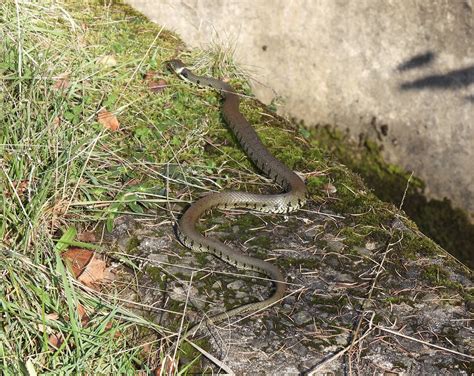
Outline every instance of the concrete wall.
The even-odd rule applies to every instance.
[[[427,182],[429,196],[439,198],[448,197],[457,205],[474,214],[474,68],[473,5],[471,0],[357,0],[302,0],[298,1],[278,0],[127,0],[136,8],[158,23],[178,32],[190,46],[204,46],[218,35],[222,40],[235,42],[237,61],[253,74],[255,94],[267,104],[277,93],[286,100],[279,112],[303,119],[308,125],[329,123],[350,131],[356,138],[361,132],[378,139],[384,146],[385,158],[412,171]]]

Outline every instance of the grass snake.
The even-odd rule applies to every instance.
[[[222,107],[222,114],[225,121],[234,134],[246,154],[260,171],[284,188],[284,193],[267,195],[236,191],[214,193],[204,196],[192,204],[184,213],[178,221],[177,230],[178,239],[187,247],[195,251],[211,253],[226,262],[238,268],[249,269],[266,275],[275,283],[275,290],[271,296],[265,300],[242,305],[211,317],[210,321],[214,323],[227,319],[236,315],[264,309],[284,298],[286,288],[284,275],[276,266],[268,262],[246,255],[216,239],[204,236],[196,229],[196,223],[206,212],[214,208],[248,208],[269,213],[287,213],[302,207],[306,201],[307,191],[304,181],[271,153],[261,141],[255,130],[239,110],[240,98],[231,85],[215,78],[195,75],[179,60],[169,60],[168,64],[169,68],[186,81],[205,87],[210,87],[218,91],[223,98]],[[194,335],[200,327],[198,323],[188,331],[187,335]]]

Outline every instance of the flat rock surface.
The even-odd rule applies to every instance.
[[[209,340],[207,350],[238,375],[346,374],[350,368],[358,374],[403,375],[423,374],[442,375],[470,375],[473,350],[472,301],[467,297],[472,284],[469,273],[442,250],[435,255],[424,246],[427,239],[403,224],[403,218],[395,216],[392,222],[378,227],[383,229],[355,240],[343,235],[357,228],[351,218],[327,211],[311,202],[302,210],[288,216],[238,212],[214,212],[208,219],[219,217],[208,236],[217,235],[244,252],[270,260],[286,272],[288,286],[287,297],[279,304],[248,317],[235,317],[216,326],[204,324],[197,337]],[[257,274],[239,271],[211,255],[191,252],[176,241],[171,223],[144,228],[130,217],[121,217],[112,236],[118,244],[127,244],[132,237],[136,246],[131,253],[138,257],[145,272],[141,275],[139,299],[142,303],[160,308],[154,316],[155,321],[173,330],[178,330],[184,313],[184,324],[200,322],[203,318],[246,303],[263,299],[271,294],[272,284]],[[220,368],[204,359],[196,369],[218,372]],[[407,257],[406,249],[418,245],[411,257]],[[191,360],[184,355],[180,358],[183,363]]]

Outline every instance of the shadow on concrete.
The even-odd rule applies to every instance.
[[[474,65],[469,67],[452,71],[444,74],[431,75],[409,82],[405,82],[400,85],[401,90],[443,89],[456,90],[468,86],[474,82]]]
[[[401,72],[420,67],[426,65],[430,65],[433,61],[435,57],[435,55],[432,51],[428,51],[428,52],[421,54],[416,55],[411,58],[405,62],[404,62],[397,67],[397,70]]]
[[[474,94],[470,95],[469,95],[465,97],[465,99],[467,102],[474,103]]]

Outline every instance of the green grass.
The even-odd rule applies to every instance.
[[[158,339],[171,333],[119,304],[114,288],[98,293],[85,288],[74,279],[63,263],[59,253],[70,245],[76,245],[102,252],[136,270],[135,262],[126,255],[95,245],[78,242],[74,235],[81,232],[99,230],[110,231],[118,215],[127,214],[156,223],[160,215],[170,220],[179,213],[160,210],[165,205],[188,202],[202,192],[231,186],[230,177],[236,168],[258,186],[265,181],[257,176],[241,151],[232,146],[218,152],[219,158],[211,160],[205,156],[206,136],[229,140],[228,131],[221,126],[218,95],[191,87],[166,70],[164,62],[174,57],[182,43],[176,36],[151,23],[120,2],[82,1],[23,3],[8,1],[0,4],[0,191],[0,265],[2,272],[0,283],[0,373],[7,375],[30,374],[135,374],[137,370],[148,371],[162,362],[171,343]],[[243,73],[232,63],[230,50],[215,48],[209,52],[180,53],[182,58],[192,60],[200,73],[243,79]],[[112,112],[120,122],[120,131],[111,132],[98,123],[98,113],[102,109]],[[167,82],[167,88],[159,93],[150,92],[144,77],[150,72]],[[84,326],[77,311],[79,304],[86,308],[90,321]],[[239,90],[249,93],[249,86],[242,80],[232,81]],[[51,334],[63,340],[57,349],[49,343]],[[238,188],[242,183],[234,180],[233,185]],[[175,372],[187,372],[186,366]]]
[[[164,196],[164,182],[159,173],[164,165],[177,156],[173,149],[173,139],[188,133],[163,106],[171,98],[171,92],[158,96],[152,96],[143,80],[144,72],[158,68],[165,58],[170,58],[176,39],[169,33],[160,30],[118,5],[119,10],[115,16],[99,3],[69,2],[63,5],[56,2],[22,3],[7,1],[0,4],[0,191],[0,269],[2,273],[0,281],[0,373],[7,375],[30,374],[135,374],[137,369],[147,370],[147,359],[140,346],[133,343],[132,336],[142,328],[156,333],[156,338],[165,332],[156,325],[141,318],[115,301],[113,290],[100,295],[80,286],[66,269],[60,256],[61,244],[58,240],[71,229],[81,231],[94,228],[98,223],[107,223],[110,228],[116,215],[127,212],[145,216],[145,210],[176,199]],[[112,133],[97,123],[98,111],[103,107],[114,113],[122,124],[120,132]],[[77,310],[79,303],[85,307],[90,319],[86,326],[80,322]],[[151,352],[159,363],[161,342],[155,341]],[[63,341],[55,348],[48,342],[51,335],[59,336]],[[117,63],[111,66],[102,63],[102,56],[114,56]],[[66,89],[58,90],[54,86],[61,78],[67,81]],[[131,35],[141,34],[142,43],[137,45]],[[194,144],[193,136],[186,136],[189,143]]]

